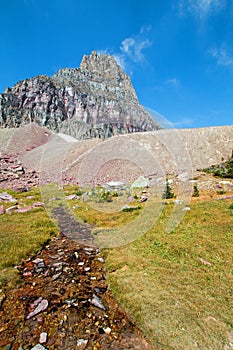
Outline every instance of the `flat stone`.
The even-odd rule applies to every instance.
[[[9,194],[6,192],[4,192],[0,194],[0,201],[13,202],[11,203],[17,202],[17,200]]]
[[[141,196],[141,198],[139,200],[140,203],[144,202],[148,200],[148,197],[146,196]]]
[[[102,302],[100,298],[94,294],[92,299],[89,300],[90,303],[94,306],[105,311],[106,311],[106,309]]]
[[[33,260],[34,265],[35,264],[38,264],[43,262],[45,261],[41,258],[37,258]]]
[[[34,316],[41,312],[45,311],[48,307],[48,300],[44,299],[42,299],[39,303],[35,310],[31,312],[30,312],[26,318],[27,319],[29,319]]]
[[[68,196],[66,196],[66,200],[71,200],[78,199],[78,196],[76,194],[72,194]]]
[[[32,204],[32,208],[43,207],[45,206],[45,203],[43,202],[35,202]]]
[[[30,349],[33,350],[46,350],[46,349],[43,345],[39,344],[37,344],[32,348]]]
[[[32,208],[31,206],[27,207],[21,208],[16,209],[17,214],[18,213],[22,213],[30,211]]]
[[[6,214],[11,214],[11,212],[17,209],[17,206],[15,205],[13,206],[12,206],[8,208],[5,210]]]
[[[42,332],[40,335],[39,342],[41,344],[43,344],[47,342],[47,333],[46,332]]]
[[[80,339],[78,339],[77,344],[78,349],[82,350],[85,349],[88,343],[88,340]]]
[[[190,211],[192,209],[189,207],[185,207],[181,210],[184,211]]]

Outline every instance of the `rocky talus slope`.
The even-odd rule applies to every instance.
[[[81,63],[80,68],[67,68],[61,69],[52,77],[42,75],[21,81],[16,84],[11,88],[7,88],[3,94],[0,94],[0,127],[11,127],[15,128],[33,121],[56,132],[63,132],[79,139],[96,138],[106,138],[118,134],[122,134],[141,131],[149,131],[158,129],[159,127],[153,119],[138,102],[137,96],[129,77],[125,74],[112,56],[108,55],[98,55],[95,51],[89,56],[84,56]]]

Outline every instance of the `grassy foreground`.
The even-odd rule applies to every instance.
[[[229,208],[231,200],[194,202],[179,226],[173,233],[167,233],[166,225],[173,208],[172,203],[165,206],[157,222],[142,237],[127,245],[111,249],[104,249],[108,274],[108,282],[117,299],[121,302],[149,339],[155,344],[159,345],[164,349],[191,350],[195,349],[208,350],[228,350],[233,349],[233,260],[232,252],[233,234],[233,212]],[[2,286],[15,284],[17,271],[13,268],[23,259],[39,250],[58,230],[42,207],[25,213],[6,214],[0,215],[0,279]],[[127,212],[120,212],[108,214],[94,209],[87,203],[76,200],[71,200],[68,205],[75,208],[74,213],[85,222],[89,222],[98,226],[114,228],[118,225],[127,227],[130,220],[135,220],[143,208],[139,211]],[[31,193],[13,194],[18,201],[28,205],[34,201],[41,200],[39,190],[34,189]],[[68,187],[66,194],[73,193],[73,189]],[[33,195],[34,199],[29,199],[27,195]]]
[[[171,213],[171,205],[166,206],[157,224],[140,239],[129,245],[119,248],[106,251],[106,259],[110,286],[116,296],[138,323],[148,337],[155,344],[161,345],[165,349],[184,349],[227,350],[233,348],[233,257],[232,253],[233,243],[233,216],[227,200],[193,203],[180,225],[173,233],[166,233],[166,222]]]
[[[20,281],[15,266],[21,263],[21,261],[40,250],[42,246],[52,238],[58,231],[58,229],[48,216],[44,208],[37,208],[25,213],[20,213],[4,214],[0,216],[0,288],[5,289],[15,285]],[[36,201],[40,201],[40,193],[39,189],[34,189],[30,192],[20,193],[14,193],[13,191],[7,190],[8,193],[13,195],[17,199],[19,204],[23,206],[29,205]],[[6,203],[5,208],[12,206],[15,203]],[[33,196],[33,198],[26,198],[29,196]]]

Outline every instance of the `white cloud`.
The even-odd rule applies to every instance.
[[[147,33],[151,31],[152,27],[151,25],[143,25],[140,30],[140,34],[142,34]]]
[[[215,49],[210,50],[210,54],[216,59],[218,65],[221,65],[229,67],[233,67],[233,56],[225,49],[224,48],[218,49],[215,48]]]
[[[203,20],[211,14],[220,11],[225,5],[225,0],[179,0],[176,7],[179,16],[185,16],[187,13],[192,14],[197,18],[201,20]]]
[[[167,79],[165,82],[166,85],[176,88],[179,88],[181,85],[180,81],[176,78],[170,78],[172,79]]]
[[[123,40],[121,44],[120,49],[123,55],[125,55],[133,61],[136,62],[143,62],[145,58],[145,56],[143,52],[143,50],[151,46],[152,42],[148,39],[144,39],[140,37],[142,36],[140,35],[136,37],[130,37]]]
[[[151,26],[142,26],[139,33],[137,35],[125,38],[121,43],[119,48],[116,52],[112,52],[108,49],[100,50],[97,52],[100,54],[111,54],[115,59],[118,65],[120,65],[123,70],[128,72],[128,74],[132,75],[132,63],[139,63],[141,64],[147,61],[145,55],[144,50],[152,45],[152,41],[149,40],[148,35],[151,30]]]

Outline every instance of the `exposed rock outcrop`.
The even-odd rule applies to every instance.
[[[125,74],[112,56],[108,55],[98,55],[95,51],[89,56],[84,56],[81,63],[80,68],[71,69],[71,68],[60,69],[53,77],[42,75],[21,81],[14,85],[11,89],[7,87],[6,92],[0,95],[0,127],[18,127],[33,121],[54,131],[66,133],[79,139],[94,138],[106,138],[118,134],[122,134],[141,131],[149,131],[158,129],[159,127],[151,116],[144,109],[139,103],[136,94],[129,77]]]

